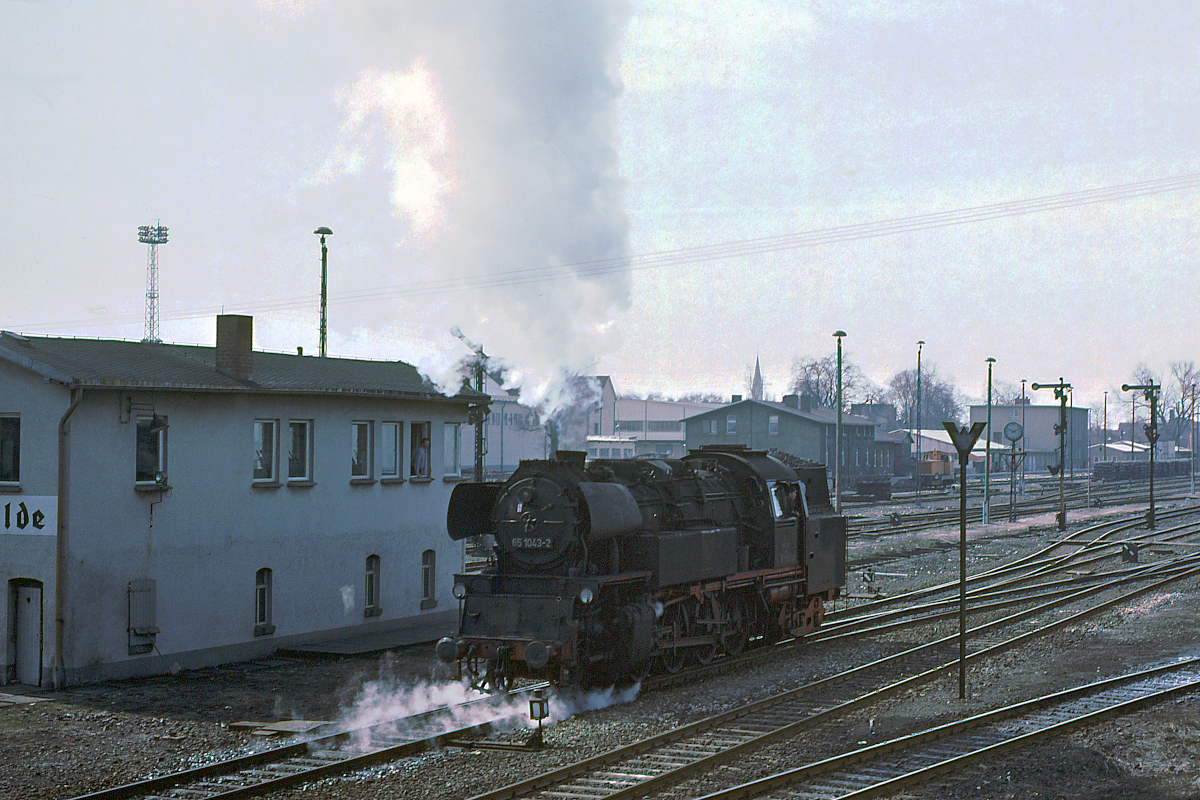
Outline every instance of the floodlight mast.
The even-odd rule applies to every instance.
[[[313,231],[320,236],[321,252],[321,286],[320,309],[319,354],[322,358],[326,357],[327,351],[327,254],[326,237],[334,234],[330,228],[322,226]]]
[[[153,226],[139,226],[139,241],[148,245],[147,266],[147,281],[144,337],[142,341],[155,343],[162,342],[159,333],[159,317],[158,266],[157,251],[158,245],[168,243],[168,228],[159,223]]]

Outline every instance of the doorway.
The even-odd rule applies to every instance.
[[[43,617],[42,600],[43,588],[41,582],[25,579],[13,579],[10,594],[14,608],[15,623],[15,682],[31,686],[40,686],[42,677],[42,635]]]

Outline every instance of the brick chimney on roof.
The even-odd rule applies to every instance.
[[[253,370],[253,317],[241,315],[219,315],[217,319],[216,336],[216,370],[239,380],[250,380]]]

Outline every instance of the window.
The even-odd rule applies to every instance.
[[[158,483],[158,476],[166,473],[165,443],[166,428],[155,428],[153,422],[159,417],[139,417],[137,421],[136,438],[136,465],[135,480],[140,483]]]
[[[365,602],[364,617],[379,616],[382,612],[380,601],[380,565],[381,561],[379,555],[371,555],[366,558],[365,583]]]
[[[647,432],[678,432],[682,430],[682,426],[680,420],[649,420],[647,423]]]
[[[770,415],[768,418],[768,435],[778,435],[779,431],[779,415]]]
[[[272,622],[272,570],[268,568],[261,568],[256,573],[255,610],[255,619],[254,636],[273,634],[276,629]]]
[[[610,454],[610,448],[599,448],[599,458],[609,458]]]
[[[312,458],[311,454],[312,426],[310,421],[294,420],[289,422],[290,442],[288,457],[288,482],[308,482],[312,480]]]
[[[615,427],[622,432],[639,432],[643,431],[644,425],[644,420],[618,420]]]
[[[351,426],[351,467],[350,472],[351,478],[367,479],[371,478],[371,448],[372,438],[371,433],[372,425],[371,421],[354,421]]]
[[[707,432],[711,435],[718,434],[718,420],[714,419],[707,420]]]
[[[736,425],[737,419],[735,415],[728,415],[726,422],[726,435],[736,435]]]
[[[127,652],[130,656],[152,651],[155,645],[155,637],[159,630],[156,624],[156,582],[152,579],[136,579],[129,582],[127,588],[128,620],[127,624],[128,642]]]
[[[258,482],[273,482],[277,479],[276,464],[276,422],[272,420],[255,420],[254,425],[254,443],[255,451],[253,479]]]
[[[434,550],[426,550],[422,555],[422,594],[421,609],[436,607],[436,554]]]
[[[444,428],[444,475],[449,476],[459,476],[462,472],[459,458],[461,426],[456,423],[445,423]]]
[[[410,476],[417,478],[427,478],[431,475],[430,468],[430,434],[431,422],[412,422],[410,428]]]
[[[20,479],[20,417],[0,417],[0,482],[9,483],[17,483]]]
[[[402,424],[398,422],[382,422],[382,437],[380,457],[380,470],[381,478],[388,478],[395,479],[400,478]]]

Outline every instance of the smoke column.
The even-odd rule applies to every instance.
[[[447,333],[453,324],[508,366],[512,384],[522,386],[522,401],[556,406],[568,375],[588,372],[616,344],[615,323],[629,306],[630,276],[623,272],[515,284],[503,276],[604,259],[629,259],[628,232],[617,153],[616,115],[620,84],[615,72],[618,45],[629,12],[623,3],[590,1],[568,3],[458,2],[397,4],[371,19],[396,39],[392,60],[405,64],[395,69],[366,68],[337,95],[343,121],[338,142],[313,180],[327,182],[358,175],[381,163],[390,174],[390,200],[402,247],[420,250],[426,273],[392,276],[396,283],[451,279],[461,290],[418,298],[427,351],[402,354],[446,387],[458,385],[450,370],[464,351]],[[501,278],[500,285],[485,284],[489,278]]]

